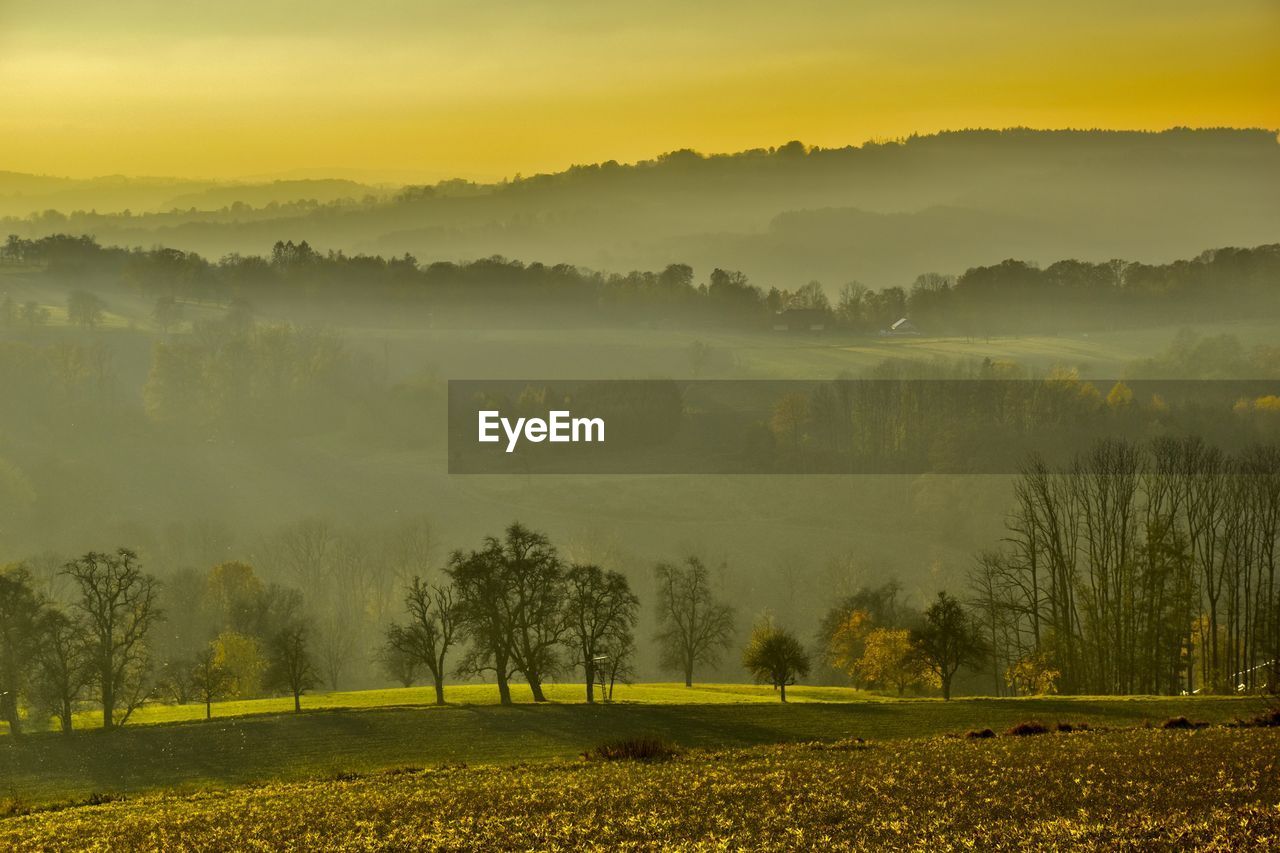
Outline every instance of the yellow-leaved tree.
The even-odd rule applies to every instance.
[[[832,633],[828,643],[827,654],[828,663],[837,670],[846,674],[856,684],[860,676],[857,665],[863,654],[865,639],[870,629],[871,618],[866,610],[856,609],[849,612]]]
[[[909,630],[894,628],[877,628],[866,634],[862,656],[856,662],[855,669],[865,682],[895,688],[900,697],[908,687],[927,685],[937,686],[937,677],[929,671],[914,651]]]

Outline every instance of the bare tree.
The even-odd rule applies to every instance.
[[[70,734],[73,728],[73,714],[91,676],[84,631],[81,626],[58,609],[45,609],[39,628],[40,643],[34,655],[37,669],[34,691],[36,705],[58,719],[63,733]]]
[[[135,552],[122,548],[114,554],[90,552],[66,565],[65,570],[77,586],[80,595],[75,605],[86,627],[93,678],[98,689],[105,730],[124,724],[135,709],[147,698],[150,664],[147,636],[162,616],[158,605],[159,581],[142,571]],[[123,701],[124,711],[117,718],[117,707]]]
[[[452,586],[428,585],[419,577],[414,577],[407,590],[405,602],[410,618],[408,625],[393,625],[387,630],[386,646],[406,655],[412,660],[425,666],[432,673],[437,704],[444,705],[444,680],[446,672],[446,657],[450,648],[454,644],[458,628],[457,619],[458,609],[455,603]]]
[[[559,666],[556,651],[565,629],[562,611],[564,584],[559,556],[546,537],[516,523],[507,528],[504,538],[488,537],[481,551],[453,553],[448,568],[457,596],[459,623],[472,644],[459,666],[459,672],[494,672],[502,704],[511,704],[509,678],[519,671],[529,684],[535,701],[546,701],[541,682]]]
[[[318,674],[309,649],[310,631],[306,621],[297,619],[277,631],[269,641],[270,662],[267,674],[267,683],[276,689],[286,690],[293,696],[295,713],[301,711],[300,698],[305,692],[315,687],[318,682]]]
[[[339,690],[347,670],[361,645],[357,636],[354,615],[345,607],[340,606],[335,611],[321,620],[317,646],[320,666],[329,689],[335,691]]]
[[[628,646],[626,639],[633,632],[640,601],[631,591],[626,577],[616,571],[605,571],[594,565],[572,565],[566,573],[567,589],[565,611],[569,632],[566,642],[575,665],[583,668],[587,703],[593,703],[598,667],[609,663],[609,651],[619,653]]]
[[[190,679],[196,695],[206,706],[206,720],[211,719],[211,706],[212,702],[226,695],[230,689],[233,681],[231,674],[219,661],[216,649],[212,643],[199,652],[192,667]]]
[[[716,600],[711,588],[709,570],[697,557],[689,556],[682,565],[662,562],[656,568],[658,619],[659,628],[656,639],[660,646],[661,666],[683,672],[686,687],[692,686],[695,667],[699,664],[714,666],[731,643],[734,630],[734,611],[730,606]]]

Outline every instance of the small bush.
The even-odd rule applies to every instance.
[[[1015,725],[1006,731],[1006,735],[1015,736],[1023,736],[1038,735],[1047,733],[1051,730],[1044,723],[1037,721],[1026,721]]]
[[[1088,731],[1090,727],[1087,723],[1081,723],[1061,722],[1056,723],[1056,731],[1060,733],[1070,733],[1075,732]]]
[[[970,739],[978,739],[993,738],[997,735],[993,730],[989,728],[978,730],[971,730],[965,736]]]
[[[1184,716],[1180,716],[1167,719],[1161,727],[1168,730],[1187,730],[1204,728],[1210,725],[1206,722],[1193,722]]]
[[[647,762],[665,760],[673,757],[679,753],[679,749],[672,744],[657,738],[642,737],[608,742],[597,746],[583,753],[583,757],[589,760],[615,761],[622,760],[642,761]]]

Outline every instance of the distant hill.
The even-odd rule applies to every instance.
[[[237,204],[258,208],[306,200],[327,203],[343,199],[360,200],[368,196],[385,196],[385,189],[344,179],[284,180],[257,182],[219,182],[163,178],[138,178],[115,176],[78,179],[0,171],[0,217],[25,217],[51,210],[67,214],[77,211],[97,211],[104,214],[119,214],[126,210],[134,214],[156,213],[177,210],[214,211]]]
[[[1280,146],[1273,131],[1221,129],[1143,132],[1011,130],[957,131],[835,149],[808,149],[800,143],[723,155],[678,151],[635,164],[601,163],[490,185],[449,182],[364,201],[369,188],[347,181],[292,181],[256,186],[202,185],[170,190],[168,202],[185,211],[132,216],[90,215],[5,222],[6,230],[30,237],[61,231],[95,234],[102,242],[141,245],[160,243],[216,256],[229,252],[263,252],[277,239],[306,239],[319,248],[454,260],[500,255],[614,270],[659,268],[670,262],[692,263],[702,274],[715,266],[741,269],[760,284],[793,287],[814,278],[832,287],[854,279],[875,287],[906,285],[923,269],[953,273],[1000,256],[1049,262],[1066,256],[1096,261],[1118,256],[1152,262],[1172,261],[1192,245],[1255,245],[1280,239]],[[248,207],[228,210],[238,200]]]

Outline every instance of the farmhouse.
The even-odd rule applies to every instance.
[[[916,336],[921,333],[914,324],[907,318],[903,317],[893,323],[888,329],[881,332],[882,335],[895,336]]]

